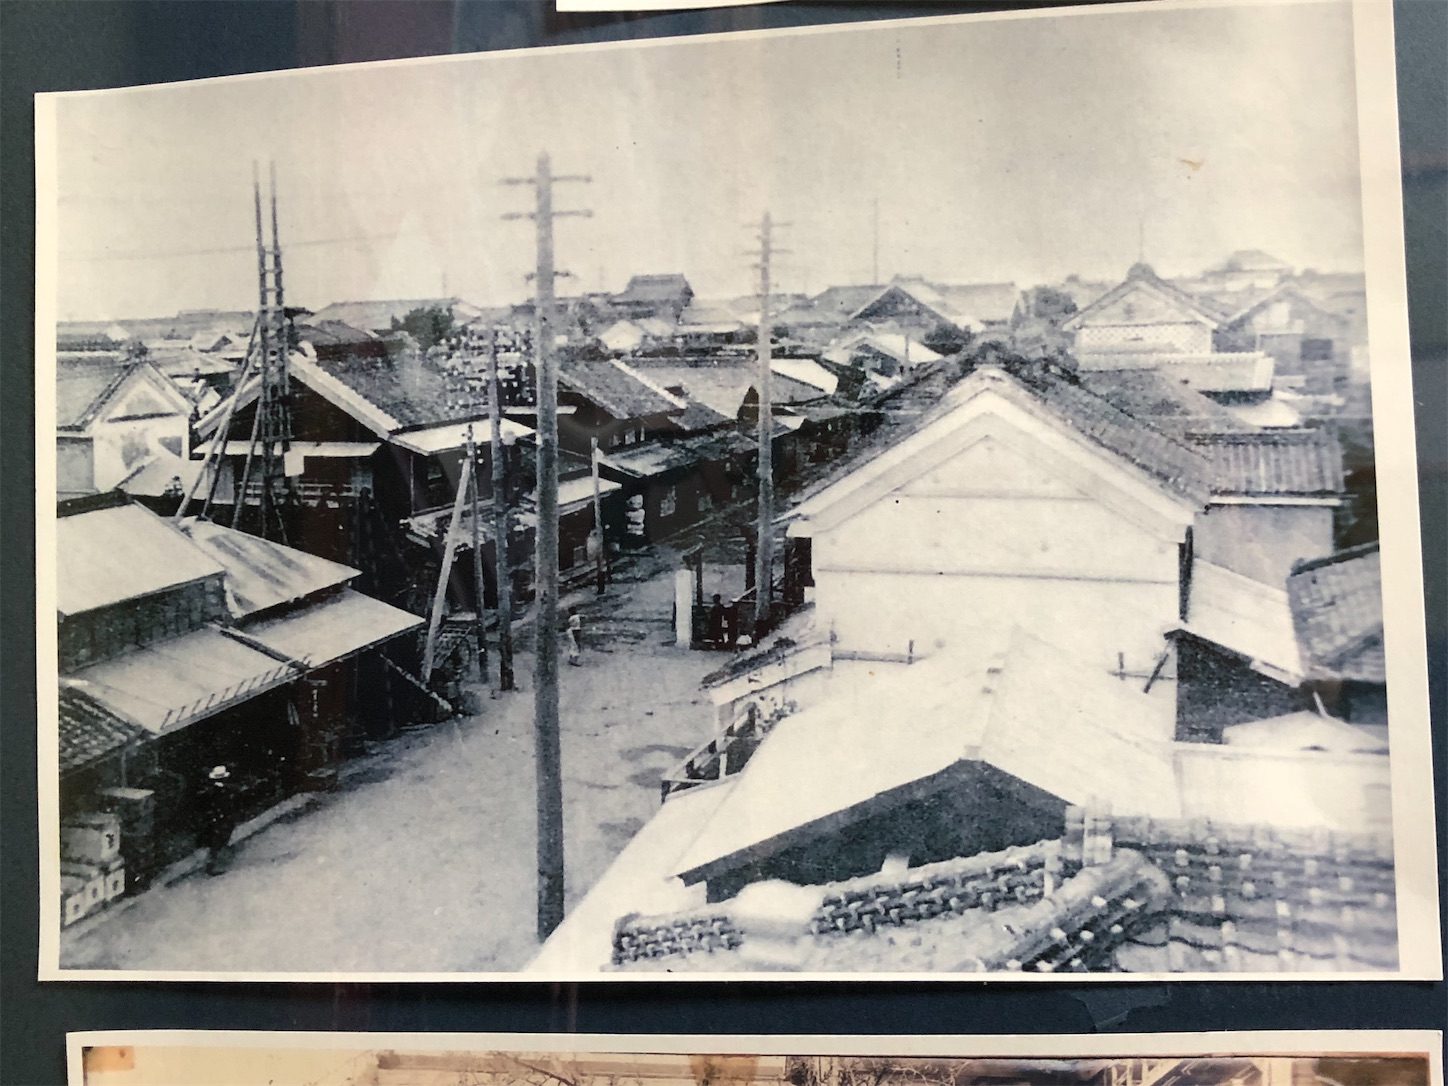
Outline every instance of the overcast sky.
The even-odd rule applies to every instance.
[[[1014,280],[1024,286],[1070,274],[1118,279],[1135,259],[1143,233],[1146,258],[1164,274],[1193,273],[1239,248],[1262,248],[1299,267],[1359,269],[1362,261],[1351,12],[1346,2],[1272,3],[1251,6],[1118,11],[1044,18],[891,25],[796,34],[394,63],[64,96],[58,108],[61,319],[121,319],[206,307],[253,308],[256,296],[250,173],[254,159],[277,161],[288,302],[316,308],[337,300],[453,295],[484,304],[522,299],[533,254],[531,222],[501,222],[502,212],[530,208],[531,190],[498,185],[501,175],[531,173],[537,153],[549,150],[558,172],[592,174],[593,184],[559,186],[558,207],[591,207],[595,218],[559,221],[558,265],[577,274],[559,290],[621,289],[631,273],[682,271],[706,298],[752,290],[749,223],[767,209],[784,221],[778,287],[815,292],[833,283],[871,281],[873,201],[878,200],[882,276],[913,272],[947,282]]]

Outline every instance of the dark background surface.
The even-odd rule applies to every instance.
[[[0,1085],[63,1083],[66,1031],[143,1028],[762,1033],[1036,1033],[1318,1028],[1443,1028],[1448,1019],[1444,984],[1250,983],[1093,984],[1076,986],[951,983],[903,984],[305,984],[37,983],[38,918],[35,702],[34,697],[33,94],[42,91],[107,87],[375,59],[1030,6],[1022,3],[807,3],[648,15],[561,15],[532,0],[264,0],[260,2],[88,2],[0,0],[0,405],[0,862]],[[1438,811],[1444,813],[1445,741],[1448,737],[1448,1],[1396,0],[1404,195]]]

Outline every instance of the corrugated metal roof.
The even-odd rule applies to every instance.
[[[311,666],[318,667],[346,657],[421,626],[424,619],[350,589],[344,589],[340,594],[297,611],[245,625],[244,633],[275,651],[295,659],[305,658]]]
[[[58,517],[57,524],[57,611],[65,617],[149,594],[224,572],[223,568],[211,555],[166,521],[139,505],[124,505]]]
[[[62,774],[82,768],[124,748],[146,732],[139,725],[124,719],[78,690],[62,683],[59,692],[59,767]]]
[[[205,628],[144,647],[72,673],[68,678],[80,684],[80,690],[113,713],[138,723],[154,734],[172,731],[295,680],[296,669],[233,639],[212,628]]]
[[[1192,436],[1191,441],[1210,458],[1213,470],[1213,491],[1220,495],[1304,497],[1330,496],[1341,494],[1343,487],[1343,454],[1337,439],[1326,429],[1281,429],[1252,433],[1224,433]]]
[[[1286,582],[1294,623],[1305,665],[1315,677],[1379,683],[1386,682],[1383,634],[1383,610],[1379,545],[1375,543],[1327,558],[1299,563]]]
[[[348,582],[361,574],[356,569],[208,521],[188,520],[179,529],[226,571],[225,584],[228,608],[234,617],[242,618],[273,607],[296,601]]]

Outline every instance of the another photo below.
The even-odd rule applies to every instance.
[[[1442,1086],[1442,1072],[1434,1053],[1441,1049],[1441,1034],[1416,1033],[1126,1035],[1117,1038],[935,1037],[823,1038],[660,1037],[650,1038],[346,1034],[307,1034],[163,1031],[151,1033],[80,1034],[69,1037],[70,1086]],[[1080,1050],[1129,1047],[1135,1054],[1066,1056],[1074,1044]],[[859,1052],[865,1043],[895,1055],[821,1055],[826,1050]],[[1207,1055],[1182,1055],[1183,1046],[1195,1042]],[[712,1046],[728,1047],[728,1053],[703,1051]]]

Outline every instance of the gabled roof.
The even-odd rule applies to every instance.
[[[128,359],[122,356],[100,352],[58,354],[56,362],[56,429],[67,431],[83,431],[127,388],[143,381],[149,385],[154,396],[143,410],[146,415],[158,413],[189,415],[191,406],[174,384],[143,359]]]
[[[1210,304],[1161,278],[1148,266],[1139,263],[1133,267],[1121,283],[1079,310],[1062,325],[1063,330],[1069,331],[1078,329],[1094,315],[1099,315],[1133,293],[1146,292],[1165,306],[1193,319],[1207,324],[1215,330],[1223,323],[1225,315]]]
[[[315,346],[336,347],[375,342],[378,338],[374,333],[334,319],[319,319],[314,317],[303,323],[298,323],[296,327],[299,339],[310,342]]]
[[[1383,610],[1379,545],[1373,543],[1320,559],[1298,563],[1288,579],[1287,588],[1304,664],[1311,677],[1379,683],[1386,682],[1383,634]]]
[[[1292,271],[1291,266],[1278,258],[1260,249],[1245,249],[1232,252],[1218,270],[1223,271],[1256,271],[1260,270],[1283,271]]]
[[[125,748],[145,734],[145,728],[122,717],[99,703],[80,690],[62,682],[59,692],[59,768],[62,775],[81,769]]]
[[[386,330],[391,328],[393,319],[400,321],[413,311],[420,309],[441,309],[453,315],[456,320],[465,321],[473,319],[481,314],[481,310],[455,297],[335,302],[312,314],[307,323],[315,327],[333,321],[368,331]]]
[[[919,456],[956,428],[952,416],[966,409],[978,396],[998,396],[1027,413],[1054,421],[1109,454],[1149,485],[1154,485],[1172,501],[1204,506],[1211,493],[1213,475],[1210,462],[1199,450],[1136,419],[1053,368],[1029,365],[1015,366],[1009,371],[995,365],[981,365],[922,416],[914,431],[886,448],[867,447],[863,455],[842,462],[836,472],[787,515],[794,518],[816,517],[839,502],[853,502],[907,462]]]
[[[878,353],[892,359],[901,365],[914,366],[941,360],[942,356],[915,338],[904,333],[885,331],[876,331],[866,329],[845,337],[829,348],[824,355],[827,360],[848,365],[855,353],[862,348]]]
[[[169,523],[140,505],[122,504],[57,517],[57,611],[64,617],[143,596],[225,572],[215,559]]]
[[[749,359],[729,357],[706,359],[695,362],[661,362],[651,359],[636,360],[634,369],[661,389],[680,388],[685,401],[703,404],[718,415],[730,419],[737,419],[746,397],[753,385],[754,365]]]
[[[850,320],[866,320],[893,296],[904,298],[927,310],[942,322],[959,328],[979,331],[983,319],[963,309],[956,299],[940,288],[923,280],[910,279],[896,281],[883,287],[856,309],[850,316]]]
[[[618,361],[592,361],[574,360],[561,367],[558,378],[560,387],[584,397],[605,410],[616,419],[629,419],[676,413],[684,409],[684,401],[669,394],[642,372]]]
[[[1319,428],[1307,429],[1281,429],[1257,432],[1201,434],[1193,435],[1191,441],[1210,458],[1213,468],[1213,491],[1221,495],[1271,497],[1280,496],[1311,497],[1334,496],[1343,491],[1343,453],[1332,432]]]
[[[673,868],[687,883],[822,836],[830,836],[898,801],[919,797],[918,785],[936,780],[962,763],[980,762],[1072,804],[1110,797],[1119,812],[1175,817],[1180,813],[1169,732],[1159,727],[1155,703],[1140,688],[1080,663],[1059,648],[1016,629],[1003,636],[978,635],[971,644],[904,667],[882,669],[850,696],[830,696],[778,722],[737,778],[728,796]]]
[[[631,277],[624,291],[613,296],[615,301],[664,302],[674,300],[685,293],[692,294],[692,290],[685,276],[679,273],[637,275]]]
[[[1315,311],[1323,316],[1335,319],[1340,319],[1337,315],[1310,297],[1293,282],[1284,282],[1263,294],[1250,300],[1229,314],[1225,323],[1229,325],[1235,325],[1249,318],[1267,306],[1283,300],[1289,300]]]
[[[74,354],[58,354],[56,361],[56,426],[60,429],[84,429],[130,373],[134,364],[123,355],[99,352],[86,352]]]

